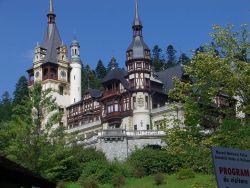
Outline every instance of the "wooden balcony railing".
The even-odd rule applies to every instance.
[[[107,90],[109,91],[104,91],[103,96],[105,98],[109,97],[114,96],[120,95],[120,91],[118,90]]]

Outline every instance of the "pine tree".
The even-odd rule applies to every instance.
[[[158,72],[164,70],[164,58],[162,54],[162,49],[158,47],[160,46],[156,45],[155,45],[152,51],[152,60],[154,68],[155,71]]]
[[[98,62],[95,70],[97,78],[99,79],[103,79],[106,75],[107,71],[104,65],[103,64],[102,60],[99,60]]]
[[[82,72],[82,89],[83,93],[87,91],[90,87],[92,89],[96,89],[100,90],[101,88],[101,79],[98,79],[94,70],[93,71],[89,65],[85,65],[87,66],[83,67]]]
[[[107,68],[107,72],[108,72],[113,68],[111,67],[119,68],[119,65],[114,57],[113,56],[110,62],[109,61]]]
[[[184,53],[182,53],[179,58],[178,63],[179,64],[186,65],[190,63],[191,61],[191,59]]]
[[[10,121],[9,120],[11,119],[12,111],[12,101],[8,92],[6,91],[5,91],[2,96],[2,100],[0,102],[0,122]]]
[[[13,92],[14,97],[13,101],[13,105],[17,105],[21,103],[23,99],[24,100],[27,99],[29,96],[28,82],[25,76],[21,76],[18,81],[16,85],[16,87],[14,93]]]
[[[166,68],[172,67],[176,65],[177,61],[176,60],[176,51],[173,45],[169,45],[167,48],[166,55],[167,53],[167,61]]]

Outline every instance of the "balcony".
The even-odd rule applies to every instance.
[[[46,80],[50,79],[53,80],[58,80],[58,79],[57,75],[49,75],[51,76],[46,75],[45,76],[44,75],[42,79],[43,81]]]
[[[117,138],[131,137],[134,138],[147,138],[158,137],[162,137],[166,136],[166,133],[163,131],[146,130],[140,131],[127,131],[124,129],[106,129],[108,130],[103,130],[103,131],[98,133],[98,136],[99,138],[110,139],[108,140],[113,139],[117,140]]]
[[[123,129],[106,129],[108,130],[104,130],[97,135],[101,138],[107,139],[108,138],[112,138],[110,139],[115,138],[127,137],[126,136],[126,131]]]
[[[146,130],[141,130],[143,131],[127,131],[126,134],[128,137],[161,137],[166,136],[166,133],[163,131]]]
[[[104,91],[103,94],[103,98],[101,99],[104,99],[116,96],[120,96],[121,94],[119,90],[107,90],[109,91]]]
[[[122,113],[120,112],[110,112],[112,113],[107,113],[106,116],[102,118],[103,122],[109,122],[111,124],[120,124],[121,122],[122,117]]]
[[[96,121],[89,123],[78,126],[70,129],[66,130],[67,133],[71,133],[75,132],[84,131],[86,129],[93,128],[97,126],[101,126],[101,121],[99,120],[97,121]]]

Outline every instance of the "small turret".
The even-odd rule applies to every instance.
[[[80,54],[79,49],[80,51],[80,46],[79,42],[75,39],[74,39],[71,44],[71,60],[70,67],[71,65],[70,80],[70,98],[71,104],[77,103],[77,102],[81,101],[81,77],[82,67],[81,63]]]

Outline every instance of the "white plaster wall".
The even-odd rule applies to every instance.
[[[82,68],[80,63],[71,63],[71,65],[70,65],[72,68],[70,76],[70,103],[73,104],[79,102],[81,99],[81,68]]]
[[[132,119],[132,117],[130,116],[128,117],[126,117],[122,119],[121,128],[124,129],[129,130],[133,130]]]
[[[149,93],[138,92],[133,94],[132,97],[136,97],[136,101],[134,110],[133,111],[133,125],[131,126],[137,125],[137,130],[147,130],[147,125],[150,125],[150,109],[149,111],[150,106],[150,102],[148,102],[148,108],[146,107],[146,103],[145,99],[147,95],[149,99],[150,98],[148,94]]]

